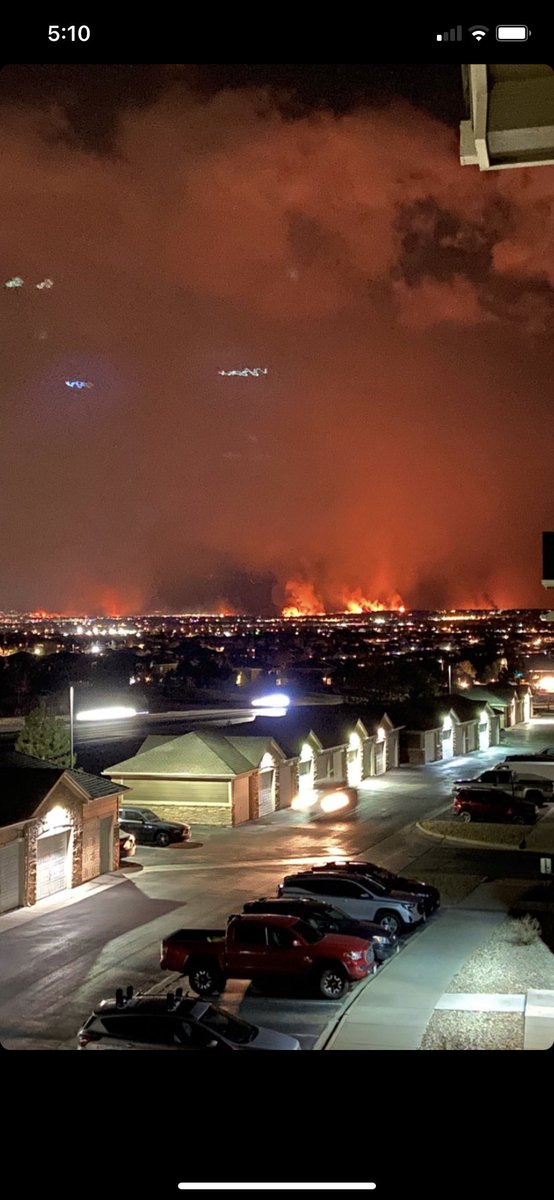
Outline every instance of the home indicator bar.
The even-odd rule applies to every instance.
[[[376,1189],[376,1182],[342,1182],[338,1183],[316,1182],[249,1182],[237,1183],[233,1182],[221,1183],[210,1182],[206,1183],[188,1182],[179,1182],[178,1189],[185,1191],[314,1191],[333,1191],[337,1192],[348,1191],[355,1191],[360,1192]]]

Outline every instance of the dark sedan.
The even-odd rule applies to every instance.
[[[322,866],[314,867],[313,871],[340,871],[365,876],[384,887],[387,891],[396,890],[412,894],[417,897],[423,907],[425,916],[430,916],[440,905],[440,893],[437,888],[422,881],[411,878],[400,876],[374,863],[367,861],[342,861],[340,862],[328,862]]]
[[[268,913],[295,916],[312,926],[317,932],[323,934],[335,932],[358,937],[371,942],[376,962],[380,965],[398,951],[400,944],[397,936],[385,930],[380,924],[351,918],[332,905],[308,898],[269,897],[248,902],[243,905],[243,913]]]
[[[151,844],[163,846],[178,842],[190,840],[190,827],[183,823],[165,820],[147,808],[121,807],[119,815],[119,822],[120,830],[134,834],[138,844]]]

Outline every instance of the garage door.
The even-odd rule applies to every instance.
[[[110,815],[100,819],[100,874],[111,871],[113,867],[113,819]]]
[[[376,742],[375,749],[375,772],[377,776],[385,772],[386,767],[385,750],[385,741]]]
[[[442,742],[442,760],[450,759],[454,754],[454,738],[453,729],[447,731],[443,731],[441,736]]]
[[[275,773],[274,769],[264,771],[260,771],[258,776],[259,782],[259,816],[263,816],[273,812],[275,809]]]
[[[37,843],[37,888],[36,899],[40,900],[67,888],[68,884],[68,853],[69,831],[64,832],[40,838]]]
[[[227,782],[208,780],[136,780],[125,779],[125,785],[131,789],[125,796],[123,805],[128,807],[139,806],[147,807],[151,804],[171,803],[198,805],[204,803],[223,805],[230,804],[229,787]]]
[[[0,913],[19,907],[20,903],[20,865],[21,855],[19,842],[15,841],[0,849]]]
[[[480,723],[478,728],[479,736],[479,751],[487,750],[490,745],[490,729],[488,720],[485,720]]]

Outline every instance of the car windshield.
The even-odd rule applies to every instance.
[[[331,923],[335,930],[340,930],[346,924],[350,924],[349,919],[339,909],[327,903],[324,907],[324,919],[322,914],[314,914],[320,921],[320,927],[326,926],[328,931]],[[314,925],[314,919],[310,922]]]
[[[311,944],[315,943],[322,939],[324,933],[303,921],[299,920],[293,927],[293,930],[299,934],[305,941]]]
[[[146,809],[137,810],[140,817],[150,821],[158,821],[159,817],[155,813],[150,810]]]
[[[373,864],[368,864],[368,873],[385,886],[389,886],[393,878],[392,873],[385,869]]]
[[[258,1031],[257,1027],[235,1017],[221,1009],[210,1007],[202,1017],[200,1023],[212,1031],[225,1037],[237,1044],[246,1044],[254,1039]]]

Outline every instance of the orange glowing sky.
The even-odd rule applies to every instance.
[[[100,90],[94,68],[83,67],[72,92],[60,68],[38,68],[43,82],[32,91],[24,69],[11,67],[1,73],[0,247],[5,276],[54,280],[48,292],[0,290],[3,334],[0,345],[3,405],[0,608],[123,613],[141,611],[328,611],[387,608],[541,606],[540,531],[552,527],[554,169],[482,173],[459,166],[451,68],[435,73],[433,98],[425,108],[408,99],[402,67],[392,69],[386,104],[377,88],[338,111],[308,104],[283,113],[283,97],[257,87],[197,87],[198,75],[183,67],[178,88],[160,67],[155,88],[143,67],[124,97],[106,67]],[[94,389],[75,395],[62,385],[67,373],[94,381]],[[220,377],[219,370],[266,367],[262,377]]]

